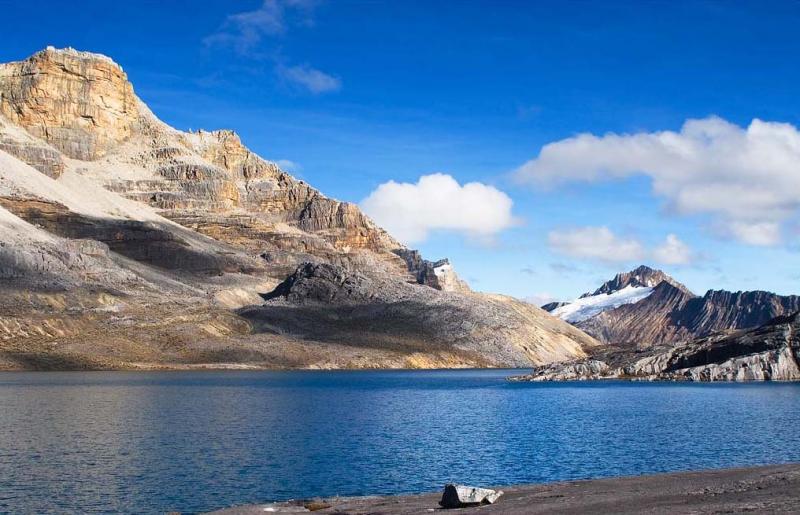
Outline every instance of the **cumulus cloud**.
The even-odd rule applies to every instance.
[[[551,231],[548,235],[548,242],[551,249],[561,254],[576,258],[611,263],[639,261],[645,259],[650,259],[660,264],[669,265],[683,265],[690,264],[694,258],[694,254],[691,249],[674,234],[667,235],[664,242],[651,250],[647,249],[641,242],[634,238],[625,238],[617,236],[606,226],[594,227],[590,226],[559,231]],[[553,267],[554,271],[561,269]]]
[[[279,76],[288,83],[298,86],[314,94],[337,91],[341,88],[341,80],[307,65],[299,65],[290,67],[280,66],[277,69]]]
[[[519,181],[547,185],[573,181],[597,181],[623,178],[642,174],[650,177],[654,194],[665,199],[668,208],[679,214],[710,214],[726,234],[748,244],[771,245],[781,242],[781,224],[795,216],[800,208],[800,132],[791,124],[753,120],[745,129],[717,117],[685,121],[680,131],[603,135],[583,134],[545,145],[536,158],[526,163],[515,172]]]
[[[670,265],[685,265],[691,263],[693,259],[693,254],[690,248],[674,234],[669,234],[663,244],[655,248],[652,254],[654,260],[660,263]]]
[[[361,208],[381,226],[388,230],[397,239],[407,244],[425,241],[431,231],[439,230],[454,231],[482,240],[488,240],[499,232],[514,225],[516,221],[512,213],[513,202],[509,196],[494,187],[476,182],[461,185],[450,175],[438,173],[422,176],[415,184],[392,181],[382,184],[360,203]]]
[[[561,231],[551,231],[548,235],[549,246],[555,251],[571,257],[609,262],[617,262],[634,261],[642,259],[645,255],[644,247],[635,239],[621,238],[615,235],[608,227],[585,227]]]

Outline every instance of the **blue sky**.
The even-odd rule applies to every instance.
[[[800,5],[794,2],[424,2],[291,0],[131,2],[22,2],[2,0],[0,61],[19,60],[48,45],[107,53],[125,68],[139,96],[165,121],[180,129],[234,128],[249,147],[268,159],[292,161],[294,173],[333,197],[359,203],[373,194],[377,204],[411,198],[415,211],[395,214],[405,221],[427,212],[416,224],[430,225],[413,245],[430,258],[450,257],[460,274],[476,289],[527,297],[537,295],[570,298],[641,262],[661,267],[699,293],[709,288],[774,290],[780,293],[800,293],[800,226],[794,186],[800,184],[798,83]],[[438,202],[436,186],[422,187],[420,177],[446,173],[454,182],[453,196]],[[788,124],[749,129],[752,119]],[[681,132],[685,121],[703,119],[698,129]],[[596,135],[591,141],[574,139],[579,133]],[[380,189],[391,180],[407,186]],[[676,162],[674,148],[685,150]]]

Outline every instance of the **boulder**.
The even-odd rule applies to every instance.
[[[485,504],[493,504],[504,493],[501,491],[497,491],[490,489],[451,484],[447,484],[444,489],[443,495],[439,504],[444,508],[460,508]]]

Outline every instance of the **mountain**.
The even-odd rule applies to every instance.
[[[683,285],[661,271],[644,266],[640,266],[632,271],[617,274],[613,279],[606,282],[593,292],[588,292],[571,302],[561,302],[547,304],[541,307],[556,316],[576,325],[583,324],[595,327],[598,334],[604,334],[606,326],[591,323],[606,312],[612,311],[627,305],[637,304],[649,298],[656,290],[659,285],[663,284],[689,297],[693,297],[692,293]],[[653,298],[649,303],[653,304]]]
[[[106,56],[69,49],[48,48],[24,60],[0,65],[0,369],[239,367],[332,368],[397,367],[527,366],[584,357],[598,342],[572,326],[520,301],[470,291],[446,260],[429,261],[396,241],[352,204],[334,200],[250,151],[232,130],[181,132],[161,122],[137,96],[123,69]]]
[[[584,298],[606,294],[612,294],[626,288],[653,288],[664,282],[668,283],[674,287],[687,293],[691,293],[686,287],[662,271],[642,265],[631,271],[617,274],[612,280],[606,282],[593,292],[584,294],[579,298]]]
[[[696,296],[684,286],[661,271],[642,266],[630,272],[619,274],[592,293],[585,294],[571,303],[555,307],[545,306],[552,314],[572,323],[602,342],[642,348],[649,346],[689,341],[718,332],[756,327],[778,316],[800,310],[800,296],[781,296],[765,291],[733,292],[711,290],[701,297]]]
[[[544,381],[550,380],[599,379],[615,378],[657,380],[732,381],[767,380],[796,381],[800,379],[800,311],[789,315],[779,316],[756,328],[726,334],[720,333],[694,341],[673,346],[655,346],[643,352],[629,349],[611,348],[604,349],[590,359],[566,364],[553,364],[539,368],[532,375],[518,377],[514,380]]]

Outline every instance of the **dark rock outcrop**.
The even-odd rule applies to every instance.
[[[561,301],[555,301],[543,305],[540,307],[544,310],[548,312],[551,312],[560,307],[565,306],[569,304],[569,302]]]
[[[39,143],[38,145],[35,141],[16,140],[6,137],[7,138],[0,137],[0,150],[4,151],[12,155],[46,175],[57,180],[65,170],[65,163],[60,153],[48,145]]]
[[[754,329],[712,335],[695,341],[674,346],[660,346],[639,352],[626,348],[607,348],[587,360],[543,367],[526,376],[520,376],[513,379],[534,381],[619,378],[653,380],[732,381],[766,380],[793,381],[800,380],[800,311],[789,315],[779,316]]]
[[[701,298],[696,298],[689,301],[676,317],[676,323],[691,328],[692,333],[698,336],[704,336],[713,332],[754,327],[762,324],[778,316],[800,310],[800,296],[795,295],[787,296],[782,296],[766,291],[729,292],[722,290],[710,290]]]

